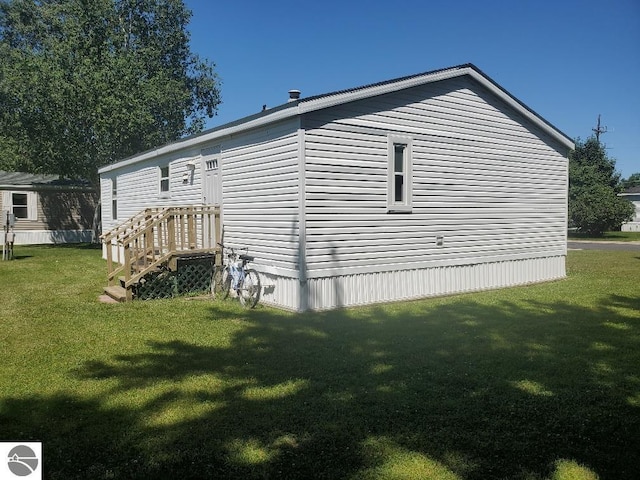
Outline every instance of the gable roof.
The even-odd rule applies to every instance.
[[[351,102],[452,78],[468,75],[504,101],[556,140],[569,149],[575,148],[573,140],[513,96],[471,63],[398,78],[381,82],[339,91],[298,99],[247,117],[216,127],[195,135],[178,140],[170,144],[150,150],[99,169],[100,174],[125,166],[178,150],[265,125],[299,115]]]
[[[76,180],[60,179],[59,175],[41,174],[34,174],[22,172],[11,172],[0,170],[0,189],[19,189],[23,190],[28,189],[59,188],[57,189],[72,188],[91,188],[89,182],[80,180]]]

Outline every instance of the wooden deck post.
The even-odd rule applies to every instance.
[[[113,255],[112,253],[113,245],[110,240],[104,243],[105,249],[106,247],[107,262],[108,284],[108,286],[113,286],[115,282],[112,275],[113,269]]]
[[[195,224],[195,217],[196,213],[194,207],[189,207],[187,210],[188,235],[188,249],[197,249],[197,240]]]
[[[153,225],[152,223],[145,228],[144,240],[145,246],[145,256],[149,254],[153,256],[155,254],[154,249],[154,232]],[[150,223],[151,216],[150,212],[144,217],[144,226]]]
[[[127,302],[132,300],[132,290],[128,287],[128,283],[131,278],[131,272],[132,268],[131,263],[131,254],[130,245],[126,244],[124,246],[124,271],[125,289],[126,293],[125,293]]]
[[[214,230],[213,235],[214,239],[215,257],[216,266],[220,266],[223,264],[223,260],[222,256],[223,254],[222,249],[219,245],[219,243],[222,243],[222,227],[221,218],[220,207],[213,207],[213,218]]]
[[[177,251],[176,244],[176,214],[173,212],[167,218],[168,247],[169,252],[173,252]],[[177,267],[177,258],[173,257],[170,262],[169,268],[173,270]]]

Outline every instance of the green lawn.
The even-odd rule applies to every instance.
[[[569,240],[578,240],[601,241],[633,242],[640,242],[640,232],[630,232],[614,231],[612,232],[605,232],[602,236],[594,237],[588,235],[583,233],[577,232],[569,232],[568,236]]]
[[[291,314],[261,306],[250,312],[231,302],[190,299],[163,300],[114,305],[97,303],[106,269],[98,250],[56,247],[16,247],[17,260],[0,263],[0,440],[42,440],[46,479],[202,478],[221,479],[527,479],[636,479],[640,462],[640,255],[636,252],[570,251],[567,280],[533,286],[324,313]]]

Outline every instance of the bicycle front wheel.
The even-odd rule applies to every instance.
[[[219,296],[223,299],[227,299],[230,295],[231,283],[231,276],[228,268],[224,266],[216,266],[214,272],[211,285],[211,293],[214,298]]]
[[[248,269],[245,273],[244,277],[240,284],[239,293],[239,299],[241,304],[247,308],[254,308],[259,301],[261,290],[261,282],[258,273],[252,269]]]

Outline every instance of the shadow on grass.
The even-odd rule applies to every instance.
[[[543,479],[552,474],[557,459],[576,461],[604,479],[633,479],[640,463],[640,321],[625,311],[637,309],[639,299],[613,295],[596,311],[561,302],[481,305],[466,299],[438,306],[427,303],[294,315],[263,309],[251,312],[227,349],[176,341],[153,342],[140,354],[115,356],[109,362],[89,361],[73,373],[79,380],[106,381],[111,389],[106,397],[90,401],[69,397],[11,398],[0,403],[0,429],[11,439],[42,439],[45,449],[47,478],[124,478],[376,478]],[[115,406],[108,399],[127,397],[148,390],[150,399],[129,407]],[[211,315],[219,322],[231,315],[213,306]]]
[[[27,259],[32,258],[32,255],[14,255],[11,259],[10,261],[19,260],[23,260]]]

